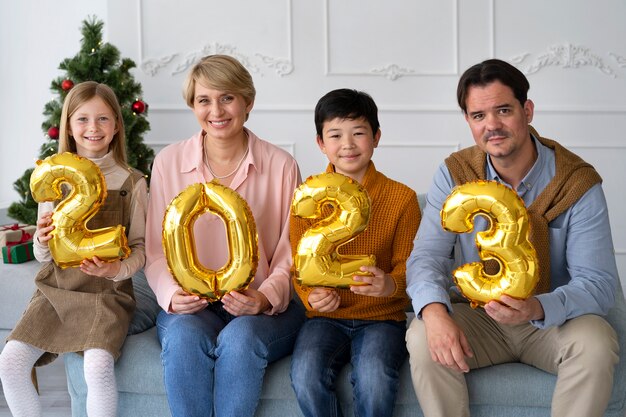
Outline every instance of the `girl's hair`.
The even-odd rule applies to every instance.
[[[230,56],[224,55],[210,55],[203,58],[192,68],[183,84],[183,97],[190,108],[194,108],[194,100],[196,83],[199,83],[206,87],[241,95],[244,99],[247,106],[254,101],[256,92],[252,78],[247,69],[236,59]]]
[[[96,96],[101,98],[108,106],[114,114],[117,130],[109,146],[109,150],[117,163],[124,167],[128,167],[126,153],[125,132],[121,108],[114,92],[109,86],[92,81],[87,81],[75,85],[70,91],[66,97],[63,104],[60,127],[59,146],[58,152],[77,152],[76,143],[75,139],[69,134],[70,118],[79,107]]]

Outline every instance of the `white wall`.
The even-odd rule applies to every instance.
[[[195,120],[181,99],[180,88],[185,73],[195,58],[218,51],[237,55],[252,72],[259,93],[248,126],[260,136],[287,149],[297,158],[304,176],[320,172],[326,163],[314,144],[313,107],[319,97],[334,87],[352,87],[370,92],[379,105],[383,136],[374,158],[380,170],[424,193],[438,164],[453,150],[472,144],[472,139],[455,102],[456,82],[465,68],[486,58],[497,57],[512,62],[527,74],[531,84],[530,96],[536,104],[535,126],[543,135],[556,139],[595,165],[603,176],[611,217],[613,236],[622,275],[626,275],[626,229],[624,179],[626,175],[626,43],[626,3],[622,0],[597,0],[591,8],[587,0],[471,0],[395,0],[391,2],[376,0],[179,0],[118,0],[37,2],[33,0],[0,2],[1,104],[0,209],[17,198],[10,185],[32,162],[42,141],[41,128],[43,104],[52,97],[48,89],[59,62],[77,51],[80,37],[78,29],[86,14],[95,13],[106,21],[106,38],[140,66],[134,73],[143,86],[152,129],[145,140],[156,149],[189,136],[198,129]]]
[[[20,177],[26,169],[33,166],[44,138],[41,128],[44,105],[54,97],[49,88],[53,79],[62,74],[57,67],[63,59],[74,56],[78,52],[81,36],[80,32],[81,22],[88,16],[94,14],[106,21],[107,17],[107,0],[91,0],[87,2],[76,0],[39,1],[35,0],[0,0],[0,191],[0,209],[7,207],[19,198],[12,185],[14,181]]]

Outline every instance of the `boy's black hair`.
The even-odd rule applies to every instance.
[[[368,121],[374,135],[379,130],[380,126],[378,119],[378,110],[374,101],[370,95],[364,92],[351,89],[336,89],[323,96],[318,102],[315,108],[315,115],[314,117],[317,135],[323,139],[323,123],[337,118],[344,119],[357,119],[363,117]]]
[[[511,88],[516,99],[524,106],[527,100],[527,93],[530,87],[528,80],[522,72],[512,65],[504,61],[497,59],[490,59],[482,62],[471,67],[464,72],[459,81],[457,89],[457,100],[459,105],[465,114],[467,113],[466,100],[468,91],[470,87],[475,86],[483,87],[496,81],[500,81],[502,84]]]

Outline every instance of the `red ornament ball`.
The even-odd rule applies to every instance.
[[[146,109],[147,107],[146,103],[140,100],[138,100],[134,102],[131,107],[133,112],[139,114],[143,113]]]
[[[68,79],[66,79],[62,81],[61,86],[64,91],[69,91],[74,85],[73,81]]]
[[[55,126],[53,126],[49,128],[47,133],[50,138],[56,140],[59,138],[59,128]]]

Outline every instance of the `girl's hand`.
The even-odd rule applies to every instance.
[[[80,266],[80,270],[85,273],[89,275],[110,279],[115,278],[119,272],[121,267],[121,261],[117,260],[113,262],[104,262],[95,256],[91,259],[86,259],[81,262]]]
[[[43,244],[47,246],[48,242],[52,237],[49,233],[56,228],[52,224],[52,212],[45,212],[37,221],[36,227],[37,227],[35,234],[35,239],[38,243]]]
[[[308,300],[309,303],[314,310],[321,312],[331,312],[336,310],[340,305],[341,299],[337,291],[333,289],[329,288],[316,287],[309,293]]]
[[[272,307],[270,302],[263,293],[257,290],[249,288],[241,291],[231,291],[222,297],[221,301],[225,310],[229,313],[235,316],[254,315],[261,313]]]
[[[363,272],[368,272],[370,275],[363,276],[359,275],[355,275],[351,278],[355,281],[369,285],[362,285],[358,286],[354,285],[349,288],[353,293],[367,296],[386,297],[391,295],[395,292],[396,288],[395,282],[391,276],[384,273],[384,271],[374,266],[363,266],[359,268]]]
[[[172,297],[170,304],[169,312],[177,314],[193,314],[206,308],[208,301],[194,294],[189,294],[181,288],[179,288]]]

